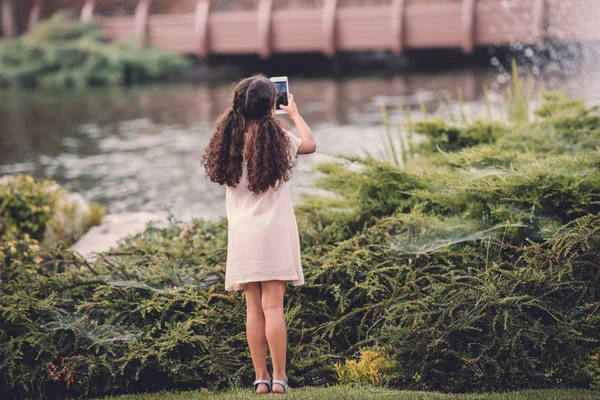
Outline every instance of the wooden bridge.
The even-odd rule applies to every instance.
[[[517,42],[541,46],[546,42],[600,41],[600,0],[0,0],[0,25],[4,37],[12,37],[22,32],[61,9],[71,9],[83,20],[101,16],[100,23],[108,36],[114,40],[134,38],[144,44],[152,43],[181,52],[205,57],[212,54],[258,54],[265,59],[274,53],[322,52],[330,57],[341,51],[388,50],[400,55],[405,49],[457,48],[469,53],[478,46],[501,45]]]

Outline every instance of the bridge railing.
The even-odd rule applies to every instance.
[[[95,16],[102,16],[101,23],[108,36],[114,39],[136,38],[140,43],[152,43],[185,53],[190,53],[205,57],[210,54],[248,54],[257,53],[266,58],[275,53],[322,52],[332,57],[337,51],[376,50],[390,50],[398,55],[407,49],[440,48],[460,48],[469,53],[477,46],[498,45],[519,42],[541,45],[546,41],[600,40],[600,30],[594,22],[600,20],[600,0],[290,0],[22,0],[32,3],[29,21],[31,25],[61,9],[71,9],[85,21]],[[7,14],[11,0],[0,0],[0,12]]]

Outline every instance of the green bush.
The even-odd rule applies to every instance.
[[[414,220],[406,229],[404,213],[385,218],[366,231],[334,246],[304,252],[306,286],[292,289],[286,304],[289,338],[289,373],[296,384],[318,385],[336,381],[334,365],[352,356],[359,348],[383,345],[392,349],[394,386],[449,391],[504,390],[528,387],[552,387],[579,384],[587,379],[579,371],[586,355],[598,346],[600,321],[593,311],[599,300],[597,263],[600,236],[598,216],[581,217],[543,244],[524,244],[518,248],[484,240],[467,240],[426,253],[416,254],[399,250],[395,243],[403,243],[419,226]],[[145,390],[203,387],[218,388],[241,383],[248,384],[253,375],[244,336],[244,297],[225,292],[223,286],[226,234],[225,222],[210,225],[198,220],[192,228],[173,223],[164,229],[151,228],[126,242],[122,248],[106,255],[104,261],[92,266],[63,249],[30,249],[28,259],[17,259],[2,268],[11,279],[2,278],[0,304],[4,317],[0,323],[0,382],[6,395],[42,393],[60,396],[81,394],[87,396]],[[420,229],[426,229],[433,221],[425,219]]]
[[[345,360],[344,364],[336,363],[334,366],[340,384],[345,385],[382,385],[388,376],[387,372],[392,367],[392,363],[389,359],[384,349],[375,348],[371,349],[360,349],[360,355],[358,360],[352,359]]]
[[[101,224],[105,209],[98,203],[92,203],[88,213],[86,208],[80,208],[77,202],[69,198],[70,193],[66,189],[59,187],[53,180],[35,180],[32,176],[22,175],[6,176],[0,184],[0,239],[8,241],[30,238],[46,246],[53,245],[58,243],[71,244],[93,226]]]
[[[316,185],[335,191],[340,197],[324,203],[310,199],[301,209],[308,209],[318,204],[323,211],[328,213],[332,221],[359,229],[383,217],[397,212],[410,213],[412,209],[447,217],[455,217],[482,222],[487,229],[508,222],[523,228],[514,232],[521,241],[524,234],[533,239],[547,236],[548,232],[581,216],[600,212],[600,157],[596,152],[572,157],[549,156],[545,159],[532,162],[515,163],[512,167],[487,169],[462,168],[451,171],[443,171],[399,168],[387,163],[374,160],[360,160],[361,165],[365,168],[360,172],[350,172],[341,165],[327,164],[319,168],[325,174]],[[456,158],[451,154],[450,159],[454,166]]]
[[[590,387],[593,389],[600,390],[600,348],[595,350],[592,354],[590,354],[586,363],[585,368],[591,379]]]
[[[92,227],[101,225],[105,214],[105,209],[101,204],[97,202],[93,202],[90,207],[90,211],[84,218],[84,227],[85,231],[89,230]]]
[[[56,197],[48,189],[54,183],[50,181],[35,181],[31,176],[19,175],[15,180],[9,179],[4,184],[0,184],[0,238],[20,238],[26,234],[39,241],[43,238],[46,228],[54,213],[55,209]]]
[[[443,271],[425,279],[428,285],[406,301],[390,304],[380,338],[395,348],[397,360],[412,360],[401,365],[397,372],[400,386],[449,391],[458,388],[462,391],[501,390],[511,387],[553,387],[577,383],[586,379],[581,373],[583,360],[600,338],[598,334],[599,318],[589,311],[592,304],[597,305],[600,298],[592,282],[600,277],[600,270],[593,260],[597,258],[600,247],[600,217],[586,216],[565,227],[565,232],[558,234],[543,244],[508,250],[508,258],[497,254],[500,249],[481,248],[480,253],[479,271],[473,269],[477,264],[467,263],[467,268],[457,265],[448,271]],[[447,254],[451,261],[459,261],[454,254]]]
[[[453,151],[481,144],[488,144],[493,143],[508,132],[508,127],[503,123],[480,120],[475,121],[467,125],[462,126],[450,123],[440,119],[432,120],[417,121],[409,124],[409,128],[417,134],[424,136],[432,140],[426,142],[428,146],[433,146],[432,150],[437,149],[445,151]]]
[[[99,27],[94,22],[82,23],[69,20],[68,14],[57,13],[50,19],[39,24],[22,37],[16,39],[0,41],[0,84],[19,86],[47,86],[52,87],[120,84],[162,80],[172,77],[183,67],[190,64],[182,55],[155,47],[141,47],[132,42],[111,43],[105,39]]]

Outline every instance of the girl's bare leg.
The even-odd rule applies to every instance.
[[[243,287],[246,300],[247,312],[246,329],[247,339],[256,376],[256,379],[270,379],[268,372],[266,358],[266,347],[265,318],[261,304],[261,286],[260,282],[252,282],[250,283],[244,283]],[[265,384],[258,384],[257,393],[268,393],[268,386]]]
[[[273,367],[273,379],[286,380],[286,358],[287,336],[284,314],[283,303],[286,286],[286,281],[266,281],[261,283],[262,291],[262,308],[265,319],[266,336],[269,346]],[[285,390],[278,384],[274,384],[272,388],[272,392],[282,392]]]

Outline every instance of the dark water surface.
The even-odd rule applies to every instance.
[[[45,90],[0,90],[0,174],[28,173],[35,176],[52,178],[91,201],[97,201],[104,205],[109,213],[136,211],[161,211],[167,205],[178,218],[200,217],[214,219],[224,215],[224,188],[207,181],[199,163],[202,152],[209,139],[213,122],[230,104],[232,82],[51,91]],[[418,113],[419,103],[423,101],[429,111],[434,111],[448,95],[456,99],[457,88],[461,89],[468,111],[476,115],[482,110],[484,85],[492,89],[492,101],[509,83],[509,76],[503,71],[479,69],[421,73],[403,73],[390,76],[316,79],[290,78],[290,89],[297,99],[301,113],[313,129],[318,145],[317,154],[300,156],[292,180],[292,193],[295,203],[299,202],[301,193],[308,190],[317,175],[313,170],[316,163],[330,159],[332,153],[362,154],[363,149],[377,153],[384,147],[384,133],[381,123],[381,105],[389,105],[392,118],[399,119],[398,106],[409,106]],[[587,73],[569,77],[556,74],[536,81],[548,88],[565,87],[570,94],[584,96],[591,99],[600,94],[598,74]]]

